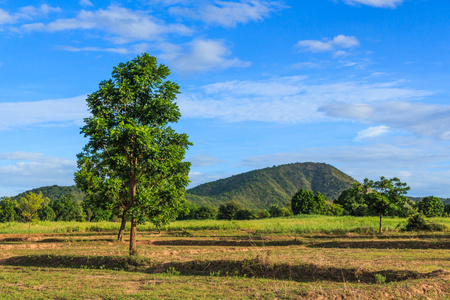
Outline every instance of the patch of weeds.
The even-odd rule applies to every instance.
[[[381,274],[376,274],[374,275],[375,281],[375,283],[378,284],[382,284],[386,282],[386,277]]]
[[[168,268],[165,273],[170,276],[179,276],[180,274],[180,272],[176,270],[173,266],[172,266]]]
[[[378,230],[374,229],[376,228],[366,227],[359,227],[350,231],[350,232],[359,234],[372,235],[378,234]]]

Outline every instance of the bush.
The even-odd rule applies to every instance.
[[[326,214],[326,215],[333,216],[342,216],[344,212],[344,210],[342,206],[338,204],[334,203],[327,203]]]
[[[261,210],[258,215],[259,220],[260,219],[269,218],[271,216],[269,212],[265,209],[263,210]]]
[[[417,207],[418,211],[422,213],[427,217],[439,217],[443,215],[444,213],[444,209],[445,207],[443,203],[439,198],[432,196],[427,196],[429,197],[424,197],[421,201],[417,203]]]
[[[223,204],[219,206],[218,211],[217,219],[222,220],[232,220],[237,211],[239,211],[241,208],[240,204],[235,201],[230,201],[230,202]]]
[[[293,214],[324,214],[326,211],[326,199],[324,195],[319,192],[318,191],[315,195],[312,191],[308,191],[304,189],[301,189],[292,197],[291,202],[291,206]]]
[[[241,209],[237,211],[234,216],[234,219],[239,220],[251,220],[256,218],[256,216],[251,210],[247,209]]]
[[[410,216],[403,230],[408,231],[445,231],[448,227],[443,224],[438,224],[430,221],[426,219],[426,217],[421,213],[417,213]]]
[[[269,212],[271,216],[272,217],[278,217],[282,216],[282,208],[281,208],[277,205],[271,205],[270,210],[269,208]]]
[[[215,208],[211,206],[203,205],[201,205],[194,210],[193,215],[193,219],[200,220],[212,219],[216,219],[218,212],[219,211]]]

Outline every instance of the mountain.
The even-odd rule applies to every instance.
[[[260,209],[268,209],[273,203],[283,207],[299,189],[304,188],[315,192],[319,191],[326,196],[328,200],[332,201],[339,196],[342,191],[352,186],[354,179],[332,166],[324,163],[309,163],[295,163],[277,166],[251,171],[197,186],[187,191],[186,196],[187,200],[195,203],[216,206],[232,200],[239,201],[245,208]]]
[[[78,203],[82,201],[84,197],[84,193],[78,189],[74,186],[62,186],[54,185],[52,186],[47,186],[33,189],[17,195],[18,196],[11,197],[11,199],[19,201],[22,197],[24,197],[26,193],[32,192],[37,194],[42,191],[43,197],[48,197],[51,201],[52,202],[58,200],[63,196],[67,194],[72,193],[75,197]]]

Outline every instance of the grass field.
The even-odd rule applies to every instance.
[[[115,237],[119,223],[60,223],[42,222],[32,225],[32,238],[27,240],[28,224],[13,223],[0,225],[0,299],[377,299],[450,299],[450,232],[432,233],[406,233],[396,230],[397,225],[406,220],[394,218],[385,218],[384,225],[387,231],[380,235],[376,233],[378,218],[371,218],[300,216],[302,217],[243,221],[190,221],[176,222],[158,231],[149,224],[138,227],[138,256],[128,257],[128,241],[116,242]],[[450,224],[449,219],[439,219],[440,223]]]

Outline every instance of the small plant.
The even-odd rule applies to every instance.
[[[375,283],[378,284],[382,284],[386,282],[386,277],[380,274],[375,274]]]
[[[165,273],[170,276],[176,276],[180,275],[180,272],[176,270],[173,266],[172,266],[168,268]]]

